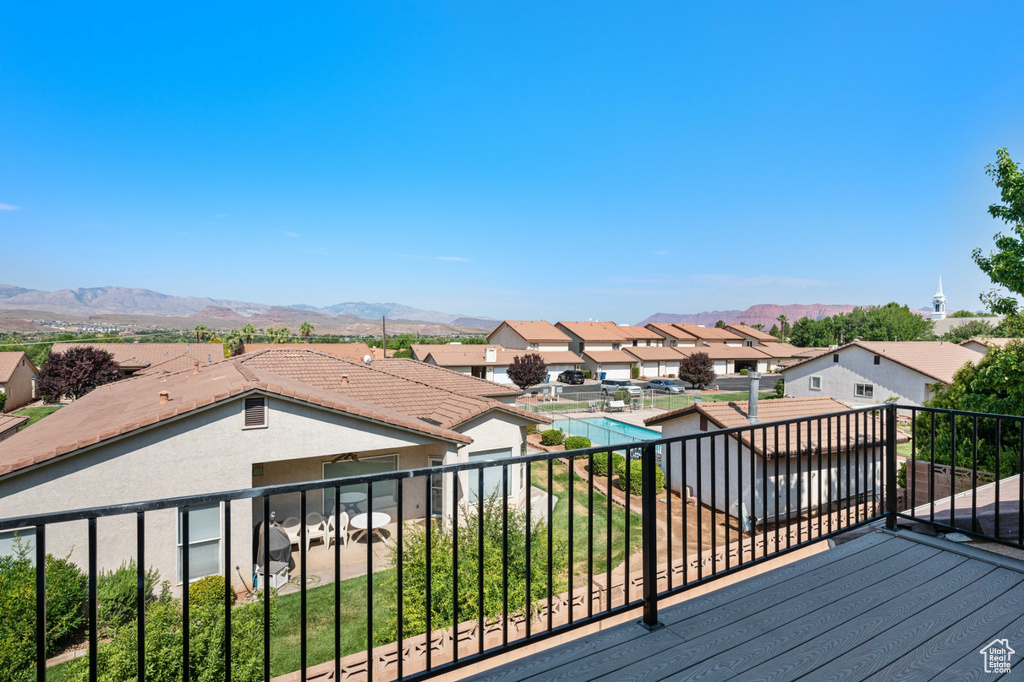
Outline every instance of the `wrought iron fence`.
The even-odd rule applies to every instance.
[[[33,648],[26,673],[45,681],[47,660],[47,548],[70,523],[84,523],[85,572],[88,585],[82,678],[94,680],[104,676],[105,649],[130,630],[138,680],[166,642],[155,641],[146,626],[150,597],[145,576],[152,520],[158,513],[177,510],[181,537],[180,664],[182,679],[195,679],[198,667],[217,657],[227,679],[267,679],[297,670],[300,680],[321,672],[337,679],[385,677],[420,680],[607,618],[638,610],[646,627],[658,627],[658,600],[869,524],[924,520],[943,528],[962,529],[961,518],[970,518],[973,536],[1000,538],[1001,485],[1011,480],[1019,492],[1024,419],[884,405],[810,417],[716,429],[698,418],[657,440],[274,486],[0,520],[0,531],[27,529],[33,531],[35,621],[24,641]],[[189,613],[199,607],[190,569],[202,558],[193,547],[191,522],[215,508],[222,524],[217,573],[262,613],[254,634],[251,620],[241,627],[234,592],[226,589],[201,626],[217,623],[217,652],[204,648],[202,661],[194,660],[198,623]],[[969,515],[959,516],[961,497],[948,497],[948,524],[940,497],[906,511],[897,510],[897,453],[906,452],[912,467],[922,460],[923,434],[930,435],[926,450],[933,464],[947,445],[961,466],[961,449],[970,459]],[[134,559],[137,572],[134,622],[117,631],[102,631],[97,590],[101,549],[114,543],[109,529],[118,523],[134,528],[135,548],[125,556],[104,556],[105,563]],[[303,522],[284,563],[294,562],[298,581],[273,590],[276,522],[271,511],[281,496],[297,496],[301,520],[326,496],[339,502],[321,537],[327,551],[306,548],[311,531]],[[994,533],[977,523],[980,487],[977,452],[996,462]],[[355,488],[366,498],[353,511],[365,515],[364,545],[347,533],[341,511],[342,492]],[[327,558],[329,585],[312,586],[311,552]],[[244,667],[238,662],[240,642],[253,642],[258,664]],[[258,592],[231,572],[235,564],[253,565]],[[257,548],[231,534],[236,527],[260,529]],[[352,611],[362,614],[358,634],[343,628]],[[1014,500],[1019,547],[1022,494]],[[900,415],[910,418],[916,437],[899,428]],[[390,522],[379,527],[372,519],[383,508]],[[934,423],[949,420],[949,441]]]

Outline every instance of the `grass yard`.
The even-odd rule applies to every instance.
[[[366,650],[367,636],[366,595],[366,575],[341,581],[339,612],[336,622],[334,607],[334,583],[307,589],[307,666],[333,660],[335,623],[341,627],[341,657]],[[276,614],[271,634],[271,670],[274,677],[300,669],[300,593],[292,593],[272,599],[271,607]],[[374,623],[381,623],[390,616],[395,604],[379,599],[374,599]],[[374,588],[385,579],[389,571],[374,573]]]
[[[51,405],[38,407],[26,408],[16,411],[15,414],[29,417],[29,421],[21,428],[26,428],[38,421],[62,408],[64,405]]]

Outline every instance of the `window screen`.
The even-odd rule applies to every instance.
[[[206,576],[220,573],[220,540],[221,534],[220,503],[189,507],[189,581],[191,582]],[[178,510],[178,559],[177,568],[178,582],[182,583],[183,571],[182,567],[184,535],[182,511]]]
[[[502,493],[503,467],[499,466],[490,466],[482,470],[484,499],[490,499],[491,497],[500,498]],[[471,453],[467,456],[470,462],[491,461],[511,457],[513,453],[511,448],[505,448]],[[477,470],[471,470],[468,477],[469,493],[469,499],[471,503],[477,503],[479,496],[479,486],[481,471]]]

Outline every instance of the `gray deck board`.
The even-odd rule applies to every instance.
[[[715,680],[893,680],[997,679],[982,672],[982,657],[977,650],[993,639],[1007,637],[1024,659],[1024,562],[992,557],[971,547],[966,551],[942,540],[917,541],[915,535],[876,533],[660,611],[665,628],[651,633],[633,623],[623,624],[474,676],[472,680]],[[1024,679],[1023,664],[1003,679]]]

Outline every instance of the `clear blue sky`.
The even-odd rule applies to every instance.
[[[109,284],[278,304],[395,301],[430,309],[513,318],[639,320],[651,313],[741,308],[758,303],[928,303],[941,273],[951,307],[976,309],[988,282],[969,258],[973,246],[989,249],[999,224],[985,213],[998,194],[983,170],[1001,146],[1024,163],[1024,4],[1018,2],[694,3],[135,3],[56,3],[8,0],[0,6],[0,229],[0,282],[47,290]]]

